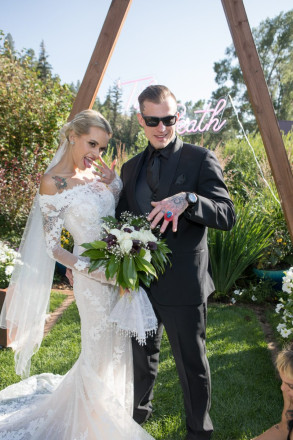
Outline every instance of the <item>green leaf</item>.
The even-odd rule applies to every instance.
[[[129,287],[127,283],[125,283],[123,272],[123,266],[124,265],[120,264],[117,276],[117,284],[122,287],[124,288],[128,288]]]
[[[123,273],[124,281],[131,287],[129,288],[135,289],[136,284],[137,280],[137,273],[135,265],[135,264],[132,257],[131,259],[128,255],[125,255],[122,266],[123,266]]]
[[[150,287],[151,282],[153,279],[153,277],[152,276],[148,276],[146,273],[142,272],[138,272],[138,276],[139,278],[143,283],[145,285],[148,287]]]
[[[80,255],[88,257],[92,260],[103,259],[108,259],[109,257],[104,251],[97,249],[90,249],[85,251]]]
[[[83,243],[81,246],[87,249],[92,249],[93,248],[92,243]]]
[[[95,241],[91,243],[92,247],[92,248],[97,249],[106,249],[107,247],[107,243],[104,241]]]
[[[99,268],[100,267],[105,266],[106,262],[106,260],[102,260],[102,259],[100,260],[95,260],[91,262],[88,272],[90,273]]]
[[[153,265],[139,255],[138,255],[134,257],[134,258],[136,266],[139,271],[142,271],[152,275],[157,278],[157,274],[155,269]]]
[[[118,261],[116,256],[112,255],[108,262],[106,270],[106,274],[107,278],[114,278],[118,272],[119,271],[120,261]]]

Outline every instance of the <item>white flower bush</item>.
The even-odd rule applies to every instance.
[[[275,312],[281,316],[282,322],[277,325],[277,330],[283,338],[288,338],[293,332],[293,266],[289,270],[284,272],[285,274],[282,281],[282,287],[283,295],[281,299],[280,297],[280,302],[276,305]]]
[[[1,241],[0,242],[0,288],[5,288],[8,286],[13,270],[15,262],[18,257],[18,253],[14,250],[9,247],[8,245]]]

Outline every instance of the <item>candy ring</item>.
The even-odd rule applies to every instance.
[[[171,211],[167,211],[164,215],[164,219],[167,221],[172,221],[173,217],[173,212]]]

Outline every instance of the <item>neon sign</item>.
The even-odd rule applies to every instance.
[[[122,82],[119,80],[117,84],[118,84],[119,89],[120,88],[127,86],[131,84],[132,85],[130,93],[128,94],[128,98],[126,103],[125,106],[125,111],[128,111],[131,107],[132,106],[137,110],[139,109],[138,98],[139,94],[143,91],[143,89],[150,85],[155,84],[157,83],[155,78],[153,76],[149,76],[147,77],[141,78],[128,81]],[[138,85],[140,86],[138,89]]]
[[[225,118],[222,122],[222,116],[227,104],[227,99],[221,98],[217,103],[214,108],[211,108],[212,103],[209,103],[206,109],[194,111],[195,115],[199,115],[198,119],[190,119],[186,114],[186,106],[182,104],[178,104],[179,116],[178,121],[176,125],[176,130],[178,134],[183,135],[190,135],[196,133],[202,133],[206,132],[210,130],[216,133],[220,131],[223,128],[227,121]]]

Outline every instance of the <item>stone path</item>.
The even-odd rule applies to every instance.
[[[67,290],[52,289],[55,291],[62,294],[67,295],[67,298],[65,298],[60,307],[58,307],[55,311],[51,313],[49,317],[46,321],[44,331],[44,335],[45,337],[48,333],[56,323],[61,317],[63,313],[75,300],[73,292],[73,290],[65,289]]]

